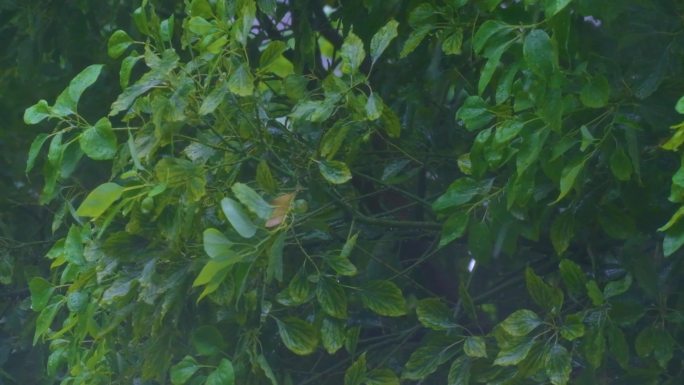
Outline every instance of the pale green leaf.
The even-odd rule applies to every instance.
[[[230,77],[228,83],[228,89],[233,93],[239,96],[249,96],[253,94],[254,86],[254,82],[248,65],[244,64],[241,64]]]
[[[448,385],[470,385],[470,370],[471,364],[470,360],[466,356],[462,356],[453,361],[451,365],[448,373],[447,382]]]
[[[266,202],[257,192],[247,185],[239,182],[232,185],[231,189],[237,198],[247,209],[255,214],[260,218],[266,220],[270,218],[274,208]]]
[[[610,86],[608,80],[603,76],[598,76],[589,80],[583,87],[580,93],[580,99],[583,105],[590,108],[600,108],[605,106],[608,102],[610,95]]]
[[[25,124],[29,125],[33,125],[39,123],[52,115],[51,108],[45,100],[40,100],[40,101],[28,108],[24,112],[23,119]]]
[[[351,31],[345,39],[340,51],[340,56],[342,59],[342,72],[344,73],[351,74],[357,72],[365,57],[366,56],[362,40]]]
[[[403,47],[400,53],[400,58],[404,58],[414,51],[431,31],[436,27],[429,24],[428,25],[424,25],[413,31],[405,42]]]
[[[560,192],[554,203],[556,203],[563,199],[570,191],[574,186],[577,179],[580,173],[584,169],[585,159],[581,159],[578,161],[572,162],[564,167],[561,173],[560,184],[559,188]]]
[[[597,284],[595,280],[589,280],[585,285],[587,292],[588,297],[590,298],[594,306],[599,306],[603,304],[605,300],[602,293]]]
[[[373,62],[376,62],[389,45],[391,41],[398,36],[397,30],[399,23],[393,19],[388,22],[375,33],[371,40],[370,45],[370,54]]]
[[[235,200],[226,197],[221,200],[221,207],[224,214],[233,227],[238,233],[241,236],[245,238],[251,238],[256,234],[257,228],[245,212],[240,204]]]
[[[48,134],[44,133],[39,133],[34,139],[31,144],[28,155],[25,172],[27,173],[32,170],[38,155],[45,141],[49,138]]]
[[[64,116],[72,114],[76,112],[78,103],[84,91],[93,84],[98,78],[104,66],[100,64],[95,64],[87,67],[83,70],[71,80],[69,85],[58,97],[52,109],[52,111],[61,116]]]
[[[366,374],[366,378],[365,385],[400,385],[399,379],[395,373],[391,369],[382,368],[380,369],[375,369],[371,371]]]
[[[461,54],[462,50],[463,36],[463,29],[459,28],[455,28],[442,42],[441,48],[443,52],[448,55],[457,55]]]
[[[96,188],[89,193],[76,211],[76,214],[83,217],[89,217],[95,219],[101,215],[116,201],[120,198],[125,188],[113,182],[109,182],[101,185]]]
[[[361,385],[365,380],[367,368],[366,365],[366,356],[364,352],[345,372],[344,381],[344,385]]]

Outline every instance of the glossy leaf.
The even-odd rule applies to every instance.
[[[318,162],[319,170],[322,176],[329,182],[333,184],[343,184],[350,180],[352,177],[351,173],[348,167],[345,163],[338,161],[330,161],[322,160]]]
[[[214,228],[208,228],[203,233],[203,247],[208,256],[213,259],[224,259],[231,256],[234,253],[231,248],[233,243],[218,230]]]
[[[389,281],[370,281],[362,287],[360,294],[363,304],[372,311],[380,315],[394,317],[406,314],[406,304],[400,288],[395,284]]]
[[[290,317],[283,320],[277,320],[278,331],[282,341],[289,350],[299,355],[307,355],[314,352],[318,344],[318,334],[312,325],[300,319],[294,317]]]
[[[318,285],[316,291],[316,295],[318,302],[323,310],[328,314],[334,317],[342,319],[347,318],[347,298],[344,289],[332,279],[321,277],[318,282]]]
[[[545,78],[549,77],[558,66],[558,60],[555,46],[548,34],[544,30],[536,29],[530,32],[525,38],[523,46],[523,55],[526,63],[530,70],[539,76]]]

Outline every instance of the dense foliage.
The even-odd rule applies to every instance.
[[[24,112],[25,123],[46,125],[30,147],[26,172],[41,166],[44,182],[39,201],[59,207],[51,227],[61,236],[47,253],[51,274],[30,279],[31,306],[37,313],[34,342],[48,342],[47,375],[65,384],[165,383],[180,384],[288,384],[333,383],[378,385],[403,383],[494,384],[678,384],[684,381],[682,255],[684,240],[684,173],[676,154],[684,140],[684,98],[684,6],[675,0],[544,0],[356,1],[192,0],[183,8],[162,10],[146,0],[131,15],[136,28],[112,32],[106,52],[121,65],[87,65],[53,101],[41,100]],[[79,102],[98,92],[97,79],[118,76],[121,91],[107,110],[82,110]]]

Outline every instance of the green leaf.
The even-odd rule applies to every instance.
[[[419,301],[416,307],[416,312],[418,319],[423,326],[435,330],[446,330],[455,327],[456,325],[452,320],[452,313],[447,306],[442,303],[438,298],[428,298]]]
[[[343,184],[350,180],[352,177],[351,173],[348,167],[345,163],[338,161],[332,161],[322,160],[318,162],[319,170],[322,176],[329,182],[333,184]]]
[[[554,344],[546,355],[545,366],[545,370],[548,377],[552,384],[557,385],[564,385],[568,383],[572,369],[571,362],[571,354],[566,349],[566,348],[559,344]]]
[[[381,369],[375,369],[366,374],[366,385],[401,385],[397,376],[392,370],[383,368]]]
[[[465,126],[468,131],[475,131],[484,127],[494,119],[495,115],[489,111],[489,107],[485,101],[479,96],[468,96],[463,104],[459,109],[456,115],[456,118],[462,120]]]
[[[83,255],[84,250],[83,247],[83,241],[81,235],[81,229],[76,225],[71,225],[66,238],[65,237],[64,252],[65,260],[69,263],[80,266],[84,265],[85,261]]]
[[[371,121],[379,119],[382,115],[382,111],[384,104],[379,96],[375,93],[371,93],[371,94],[368,98],[367,102],[365,106],[366,116]]]
[[[435,211],[441,211],[460,206],[469,202],[479,194],[484,193],[492,186],[489,181],[484,183],[469,177],[462,177],[452,183],[444,194],[439,197],[432,205],[432,209]]]
[[[604,288],[603,293],[603,297],[606,299],[620,295],[627,291],[630,287],[632,283],[632,275],[628,273],[621,279],[616,281],[612,281],[607,284]]]
[[[460,211],[448,217],[444,223],[440,238],[439,247],[442,247],[463,236],[467,228],[469,222],[470,216],[467,211]]]
[[[562,255],[568,248],[574,235],[574,216],[568,210],[555,217],[550,229],[550,237],[555,250],[558,255]]]
[[[591,280],[585,284],[585,289],[586,287],[588,297],[590,298],[594,306],[599,306],[604,303],[604,299],[603,294],[594,280]]]
[[[287,50],[287,46],[285,42],[281,41],[271,41],[261,55],[259,64],[262,71],[266,70],[271,65]]]
[[[558,314],[561,310],[564,300],[563,292],[557,288],[549,285],[530,268],[528,267],[525,273],[526,283],[527,289],[530,295],[535,302],[546,310],[554,314]]]
[[[316,291],[316,296],[319,303],[324,311],[331,316],[342,319],[347,318],[347,298],[344,289],[332,279],[324,277],[320,277]]]
[[[129,85],[131,73],[133,68],[137,63],[143,56],[135,54],[123,59],[120,69],[119,74],[119,78],[121,88],[124,89]]]
[[[581,158],[580,159],[565,166],[561,172],[560,187],[559,186],[560,191],[559,195],[554,202],[555,204],[561,200],[568,194],[575,184],[577,178],[584,167],[585,159]]]
[[[43,145],[48,138],[48,134],[44,133],[39,133],[34,139],[31,144],[28,155],[25,172],[28,174],[31,171],[35,164],[36,159]]]
[[[367,368],[366,365],[366,356],[364,352],[345,372],[344,381],[344,385],[361,385],[365,381]]]
[[[376,280],[374,281],[368,281],[363,287],[361,291],[361,298],[364,305],[371,310],[379,315],[395,317],[406,314],[406,304],[400,288],[392,282]]]
[[[548,78],[555,70],[558,66],[558,61],[556,47],[547,33],[543,30],[535,29],[530,32],[525,38],[523,46],[523,56],[530,70],[542,78]]]
[[[276,13],[277,8],[277,4],[276,0],[257,0],[257,3],[260,10],[264,13],[270,16],[274,17]]]
[[[657,361],[662,368],[667,368],[667,365],[672,358],[674,353],[675,341],[672,337],[668,331],[662,328],[658,327],[653,329],[652,337],[653,337],[654,352],[654,356]]]
[[[47,333],[54,320],[58,312],[64,304],[64,298],[60,296],[58,298],[57,296],[53,298],[52,303],[44,307],[36,319],[35,324],[35,332],[33,341],[33,345],[35,345],[40,337]]]
[[[80,291],[73,291],[68,294],[66,304],[69,311],[73,313],[77,313],[85,309],[85,308],[88,303],[88,294],[84,292]]]
[[[665,233],[665,237],[663,241],[663,252],[664,256],[668,257],[673,254],[678,250],[684,245],[684,222],[680,221],[668,229]]]
[[[161,40],[166,42],[170,42],[172,40],[173,36],[175,20],[173,13],[170,17],[164,20],[160,24],[159,31]]]
[[[470,385],[471,361],[466,357],[462,356],[453,361],[450,367],[448,374],[448,378],[447,385]]]
[[[97,80],[102,70],[103,65],[97,64],[88,66],[72,79],[69,85],[58,97],[52,109],[53,112],[55,112],[61,116],[66,116],[76,112],[78,103],[83,92]]]
[[[321,336],[322,344],[326,351],[331,355],[335,353],[344,345],[345,337],[345,330],[342,321],[332,319],[327,317],[322,321],[321,328]]]
[[[182,360],[175,365],[171,367],[170,372],[170,377],[172,385],[184,385],[199,369],[199,365],[193,357],[186,355]]]
[[[522,143],[516,159],[516,170],[518,175],[524,175],[526,170],[531,166],[537,162],[540,153],[549,135],[549,129],[538,129],[536,130],[528,130],[522,131]]]
[[[236,263],[236,261],[232,260],[211,260],[206,263],[194,281],[192,285],[194,287],[205,285],[213,281],[214,281],[215,277],[223,278],[225,272],[228,267]],[[240,254],[235,254],[238,256]]]
[[[106,160],[113,159],[117,152],[117,139],[112,128],[110,121],[105,117],[97,121],[94,126],[87,127],[79,137],[79,142],[81,150],[90,158],[96,160]]]
[[[189,12],[190,16],[198,16],[206,18],[210,18],[213,17],[213,11],[211,6],[208,0],[194,0],[190,3]]]
[[[488,54],[488,59],[484,66],[480,72],[480,76],[478,82],[478,94],[482,95],[491,80],[494,73],[499,67],[501,57],[505,52],[511,45],[513,41],[510,41],[501,45]]]
[[[293,300],[297,303],[303,303],[308,297],[310,293],[310,288],[309,283],[302,271],[299,271],[292,279],[288,285],[289,293]]]
[[[501,21],[497,20],[487,20],[479,27],[472,40],[472,44],[474,52],[478,54],[483,50],[487,42],[494,36],[503,32],[512,30],[513,27]]]
[[[429,24],[428,25],[424,25],[413,31],[405,42],[403,47],[400,53],[400,58],[404,58],[414,51],[431,31],[436,27]]]
[[[213,372],[209,374],[204,384],[207,385],[235,385],[235,374],[233,366],[230,360],[223,358],[220,362],[218,366]]]
[[[244,238],[251,238],[256,234],[257,228],[245,212],[240,204],[234,200],[226,197],[221,200],[221,207],[224,214],[233,227],[238,233],[238,234]]]
[[[524,336],[528,334],[542,323],[542,321],[537,314],[530,310],[524,309],[516,311],[510,315],[499,325],[509,334],[517,337]]]
[[[463,36],[463,28],[455,28],[442,42],[441,48],[443,52],[448,55],[457,55],[461,54],[462,50]]]
[[[566,6],[572,2],[572,0],[545,0],[545,15],[547,19],[550,18],[558,13],[563,10]],[[558,385],[555,381],[553,385]]]
[[[204,250],[209,257],[213,259],[224,259],[234,255],[234,253],[231,248],[233,243],[218,230],[214,228],[208,228],[203,233],[203,246]]]
[[[250,72],[249,66],[245,64],[241,64],[235,71],[236,72],[232,73],[228,82],[228,89],[233,93],[239,96],[249,96],[253,94],[254,86],[254,81]]]
[[[585,329],[584,325],[578,317],[572,316],[568,316],[565,323],[561,326],[561,336],[565,339],[569,341],[573,341],[578,338],[583,336],[585,333]]]
[[[221,104],[224,100],[229,91],[228,86],[226,82],[221,82],[209,93],[203,101],[201,105],[198,113],[204,116],[213,113]]]
[[[373,62],[376,62],[389,45],[391,41],[398,36],[397,30],[399,23],[393,19],[389,21],[374,34],[371,40],[370,45],[370,54]]]
[[[654,341],[655,343],[654,332],[655,329],[651,324],[640,331],[637,336],[635,340],[635,351],[639,357],[644,358],[651,354],[655,347]]]
[[[207,35],[215,31],[216,27],[211,23],[204,18],[199,16],[193,16],[188,20],[187,24],[188,30],[198,35],[203,36]]]
[[[465,353],[467,356],[476,358],[481,357],[485,358],[487,356],[485,340],[483,337],[477,336],[470,336],[465,339],[463,348]]]
[[[116,30],[110,37],[108,41],[107,50],[108,54],[111,58],[116,59],[122,55],[129,46],[133,43],[133,39],[123,30]]]
[[[503,366],[509,366],[516,365],[525,359],[532,348],[535,342],[533,339],[529,339],[513,345],[501,350],[498,354],[494,362],[494,365]]]
[[[263,370],[266,377],[271,381],[271,385],[278,385],[278,382],[274,372],[273,371],[270,365],[266,359],[261,353],[257,358],[257,363],[262,370]]]
[[[559,264],[559,271],[562,279],[566,287],[571,295],[576,296],[584,293],[587,280],[586,276],[579,265],[568,259],[563,259]]]
[[[684,114],[684,96],[682,96],[677,102],[675,108],[676,111],[680,114]]]
[[[31,106],[24,111],[23,119],[25,124],[30,125],[34,125],[38,123],[51,116],[52,114],[51,108],[45,100],[40,100],[35,104]]]
[[[290,317],[282,321],[277,319],[277,325],[281,339],[288,349],[298,355],[307,355],[312,353],[315,351],[318,344],[318,335],[314,327],[310,324],[298,318]]]
[[[96,188],[89,193],[76,211],[77,216],[88,217],[95,219],[101,215],[116,201],[120,198],[124,191],[123,187],[113,182],[109,182],[101,185]]]
[[[283,252],[285,244],[286,232],[282,232],[277,235],[268,251],[267,279],[269,283],[274,277],[279,282],[283,282]]]
[[[610,164],[611,170],[613,174],[618,180],[623,181],[629,181],[632,171],[632,166],[630,158],[626,154],[622,148],[618,147],[613,153],[610,159]]]
[[[48,303],[51,296],[54,291],[53,285],[42,277],[33,277],[29,282],[28,286],[31,296],[31,310],[38,312],[43,310]]]
[[[199,355],[208,356],[214,355],[220,353],[225,346],[225,342],[223,337],[219,330],[215,326],[209,325],[203,325],[194,330],[191,337],[192,344]]]
[[[580,95],[580,100],[585,107],[594,108],[602,108],[608,103],[610,95],[610,85],[607,79],[603,76],[598,76],[593,78],[583,86]]]
[[[239,182],[234,184],[231,188],[232,191],[241,203],[260,218],[266,220],[270,218],[274,208],[266,202],[257,192],[247,185]]]
[[[622,330],[618,326],[612,325],[606,329],[608,342],[610,352],[623,369],[628,369],[630,352],[629,354],[629,347],[625,336]]]
[[[366,56],[362,40],[351,31],[345,39],[340,51],[340,56],[342,59],[342,73],[351,74],[357,72],[365,57]]]
[[[596,368],[600,367],[604,356],[605,348],[605,339],[602,328],[593,327],[586,333],[582,342],[583,352],[586,359],[593,368]]]
[[[494,137],[494,143],[501,145],[509,143],[512,140],[517,137],[524,127],[524,123],[520,122],[521,121],[510,119],[512,120],[507,120],[497,126]]]
[[[421,380],[425,378],[436,371],[438,367],[454,356],[455,351],[449,352],[448,346],[436,345],[427,345],[419,348],[411,354],[402,372],[401,379],[414,380]]]

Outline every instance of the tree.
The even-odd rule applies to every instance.
[[[108,55],[122,59],[118,72],[122,90],[106,112],[86,116],[78,111],[82,94],[112,68],[96,64],[84,68],[52,103],[42,100],[26,110],[25,123],[53,122],[52,130],[36,137],[29,154],[29,169],[40,157],[45,178],[40,201],[64,204],[66,214],[56,220],[64,235],[48,252],[53,274],[30,280],[32,306],[38,313],[34,341],[50,341],[49,371],[64,383],[283,384],[334,383],[377,385],[420,382],[512,384],[681,383],[682,379],[682,246],[684,239],[681,172],[674,154],[684,141],[684,125],[677,125],[684,107],[682,76],[683,6],[675,1],[502,0],[301,2],[192,0],[182,13],[158,14],[147,0],[132,14],[140,39],[120,29],[109,37]]]

